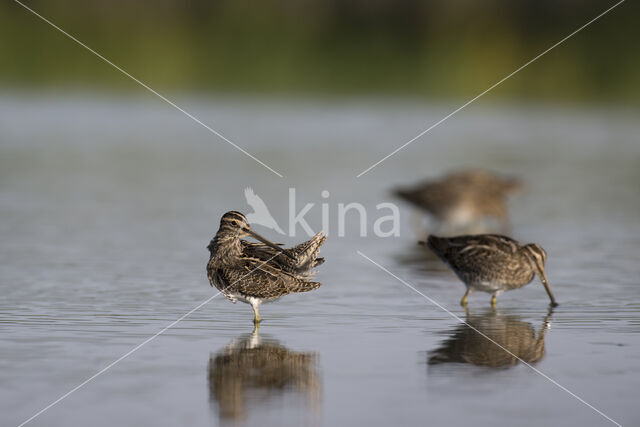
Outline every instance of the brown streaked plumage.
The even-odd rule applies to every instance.
[[[251,305],[255,314],[254,323],[260,322],[259,305],[265,302],[272,301],[290,293],[307,292],[317,288],[322,284],[311,280],[315,273],[312,269],[323,263],[325,259],[317,257],[320,247],[327,238],[320,232],[308,241],[289,249],[285,249],[271,242],[253,231],[245,216],[241,212],[231,211],[223,215],[218,232],[209,244],[210,258],[207,265],[207,273],[211,286],[215,286],[226,298],[235,303],[239,300]],[[250,235],[263,243],[247,242],[241,238]]]
[[[274,340],[260,337],[256,329],[252,334],[235,339],[221,351],[210,356],[208,370],[209,395],[211,403],[216,404],[221,421],[241,421],[248,418],[249,410],[257,404],[250,399],[258,399],[258,403],[271,406],[275,397],[288,393],[293,393],[306,398],[312,408],[321,400],[321,384],[316,354],[312,352],[298,352],[290,350]]]
[[[431,250],[448,265],[465,284],[467,289],[461,301],[461,305],[466,306],[468,295],[474,290],[484,291],[492,294],[492,305],[495,305],[497,295],[504,291],[521,288],[531,282],[537,273],[547,292],[553,306],[557,305],[546,276],[545,269],[546,253],[540,245],[534,243],[530,243],[523,246],[516,241],[506,236],[491,234],[469,235],[446,238],[430,235],[426,243]]]
[[[428,365],[436,365],[446,363],[464,363],[495,368],[516,366],[521,360],[527,363],[537,363],[545,356],[545,337],[550,325],[550,318],[552,314],[552,307],[547,314],[544,318],[542,325],[537,332],[531,324],[523,321],[518,315],[503,315],[494,310],[478,315],[472,315],[467,312],[466,323],[456,327],[449,338],[437,349],[429,353]]]
[[[466,229],[471,226],[479,224],[487,218],[494,218],[501,222],[503,228],[508,228],[508,219],[507,196],[522,185],[519,179],[497,175],[491,172],[482,170],[466,170],[449,174],[438,180],[421,182],[411,187],[395,189],[394,194],[430,214],[446,228],[454,232]]]

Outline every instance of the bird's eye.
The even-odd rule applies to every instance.
[[[233,220],[232,223],[232,225],[237,226],[238,225],[237,221]]]

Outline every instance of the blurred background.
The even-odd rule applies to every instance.
[[[64,0],[55,2],[27,1],[36,11],[157,90],[241,93],[245,94],[402,95],[421,98],[472,97],[610,7],[614,2],[566,0],[552,1],[458,0],[454,1],[386,0],[269,0],[261,2],[222,0],[92,1]],[[492,93],[493,98],[530,98],[572,102],[610,102],[637,103],[640,98],[640,59],[634,47],[640,40],[637,28],[638,4],[628,1],[615,14],[605,17],[522,74],[521,78],[509,80]],[[4,87],[28,88],[86,88],[106,90],[136,91],[140,88],[15,3],[3,2],[0,8],[0,79]]]
[[[428,420],[446,426],[601,425],[609,421],[518,361],[491,352],[454,318],[356,254],[359,250],[446,308],[527,357],[538,369],[623,425],[640,425],[636,391],[640,388],[640,269],[637,255],[640,251],[640,40],[638,3],[628,0],[360,178],[355,176],[616,3],[606,1],[418,0],[225,0],[221,1],[25,0],[25,4],[282,174],[282,179],[47,24],[14,1],[0,2],[0,338],[0,425],[18,425],[213,295],[205,273],[209,242],[226,210],[250,211],[243,193],[250,186],[286,231],[291,214],[288,189],[296,188],[295,212],[314,202],[305,218],[314,232],[323,228],[321,203],[327,205],[330,237],[323,247],[318,290],[263,306],[260,336],[252,335],[251,308],[217,297],[28,424],[33,426],[318,425],[416,425]],[[548,252],[547,274],[560,306],[550,313],[544,288],[537,282],[499,297],[497,313],[489,310],[489,295],[472,295],[467,313],[457,304],[465,288],[449,270],[430,264],[409,221],[410,206],[392,195],[391,189],[462,168],[482,168],[522,179],[525,190],[509,199],[511,235],[522,242],[538,242]],[[400,236],[380,239],[372,234],[380,202],[396,202],[401,213]],[[367,209],[366,236],[361,236],[358,215],[347,216],[346,237],[337,237],[338,203],[361,202]],[[295,238],[256,225],[264,236],[291,246],[307,238],[299,226]]]

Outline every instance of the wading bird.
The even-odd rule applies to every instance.
[[[429,235],[427,242],[418,242],[426,245],[443,261],[447,264],[467,287],[466,291],[461,301],[461,305],[466,306],[468,296],[472,291],[477,290],[492,294],[491,303],[493,307],[496,303],[496,297],[504,291],[521,288],[531,282],[537,273],[543,284],[553,307],[557,305],[546,276],[545,269],[546,253],[540,245],[534,243],[530,243],[523,246],[516,241],[508,237],[499,235],[486,234],[484,235],[469,235],[446,238]]]
[[[327,240],[325,234],[319,233],[308,241],[289,249],[285,249],[261,236],[252,230],[245,216],[241,212],[229,211],[221,218],[219,230],[208,246],[210,258],[207,264],[207,273],[211,286],[215,286],[228,299],[234,303],[239,300],[251,305],[255,314],[254,323],[260,323],[259,306],[264,302],[270,302],[290,293],[307,292],[318,288],[322,283],[311,281],[316,272],[311,270],[324,262],[324,258],[318,258],[319,247]],[[263,243],[254,243],[241,239],[247,236],[253,237]]]

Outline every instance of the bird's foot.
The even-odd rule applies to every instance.
[[[468,297],[471,292],[470,288],[469,287],[463,296],[460,302],[460,305],[464,307],[468,306],[467,305]]]

